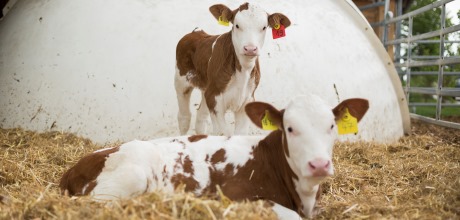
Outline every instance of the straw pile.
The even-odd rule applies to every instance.
[[[340,143],[336,145],[334,153],[335,176],[324,183],[322,200],[319,204],[321,212],[316,218],[321,219],[381,219],[410,219],[414,218],[429,219],[459,219],[460,212],[460,131],[413,122],[414,135],[402,138],[399,142],[389,145],[370,143]],[[86,139],[68,133],[54,132],[39,133],[16,129],[0,129],[0,219],[271,219],[276,218],[275,214],[266,208],[262,201],[239,203],[229,201],[222,195],[212,195],[208,198],[197,198],[191,194],[180,191],[173,195],[166,195],[159,192],[141,196],[130,200],[105,204],[94,202],[85,197],[70,197],[61,196],[57,184],[63,172],[85,154],[105,146],[99,146]]]

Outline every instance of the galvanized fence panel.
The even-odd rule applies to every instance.
[[[402,82],[405,82],[404,89],[410,108],[430,106],[436,108],[436,112],[433,118],[411,113],[412,118],[439,125],[453,128],[460,129],[460,123],[442,119],[442,110],[444,107],[455,108],[460,116],[460,87],[445,87],[443,84],[444,80],[444,76],[457,76],[460,83],[460,72],[456,71],[447,72],[444,68],[456,65],[460,65],[460,56],[445,57],[446,48],[446,44],[460,43],[460,40],[446,40],[446,35],[454,33],[460,33],[460,24],[450,26],[446,28],[446,4],[455,0],[440,0],[413,11],[407,13],[403,13],[402,8],[402,0],[396,0],[396,6],[395,13],[390,12],[390,0],[382,0],[360,7],[362,11],[380,7],[384,7],[384,21],[371,23],[371,27],[384,27],[383,35],[379,37],[386,48],[394,47],[394,63],[398,70]],[[413,35],[413,27],[414,17],[436,8],[441,8],[440,21],[441,29],[421,34]],[[415,44],[439,44],[439,55],[421,56],[412,55],[412,49]],[[417,87],[411,86],[411,79],[415,76],[427,76],[430,75],[437,75],[437,85],[434,87]],[[436,103],[422,102],[410,102],[410,94],[419,94],[430,95],[436,98]],[[412,71],[413,67],[437,66],[439,71]],[[393,40],[388,40],[388,30],[391,24],[395,26],[395,36]],[[407,21],[406,37],[402,33],[402,21]],[[457,101],[449,103],[442,100],[448,97],[454,97]],[[433,40],[430,38],[439,38],[439,40]],[[403,51],[407,52],[403,57]]]

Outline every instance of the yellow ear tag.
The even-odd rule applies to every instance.
[[[222,19],[222,16],[219,16],[218,20],[218,24],[225,26],[229,26],[229,22]]]
[[[349,112],[347,108],[346,108],[344,113],[341,119],[338,120],[337,124],[338,128],[338,132],[340,135],[354,133],[352,134],[356,134],[358,131],[358,123],[357,118],[353,117]]]
[[[265,114],[261,122],[262,122],[262,129],[265,130],[277,130],[278,128],[273,122],[270,117],[268,109],[267,111],[266,109]]]
[[[280,28],[280,24],[275,24],[274,27],[274,29],[278,30]]]

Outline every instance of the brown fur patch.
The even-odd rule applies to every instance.
[[[225,168],[224,169],[224,175],[226,176],[233,175],[234,167],[235,169],[234,165],[230,164],[227,164]]]
[[[118,151],[120,147],[116,147],[90,154],[82,158],[72,167],[66,172],[65,172],[61,178],[59,186],[62,193],[68,192],[68,196],[77,195],[86,195],[90,193],[94,188],[97,184],[95,181],[98,176],[102,171],[105,165],[105,162],[109,155]],[[86,192],[82,192],[86,185],[87,187]]]
[[[369,103],[368,101],[364,99],[355,98],[353,99],[349,99],[345,100],[340,103],[332,110],[335,116],[336,121],[337,120],[341,118],[345,112],[346,107],[347,108],[350,114],[355,117],[359,121],[361,120],[369,108]]]
[[[241,11],[250,9],[249,8],[249,2],[248,4],[247,2],[239,6],[238,10]]]
[[[209,58],[211,57],[212,51],[212,43],[216,40],[218,36],[213,36],[209,35],[203,31],[195,31],[184,36],[178,43],[176,49],[176,56],[177,66],[179,70],[181,76],[185,76],[188,73],[190,77],[188,79],[192,85],[201,89],[205,89],[207,84],[208,75],[207,71]]]
[[[216,192],[216,187],[217,185],[221,186],[227,183],[228,180],[231,179],[234,174],[233,171],[235,167],[231,164],[227,164],[222,172],[216,169],[215,165],[215,163],[211,169],[211,167],[209,168],[210,176],[210,180],[211,184],[206,188],[205,187],[204,192],[210,193],[213,194]]]
[[[280,111],[271,105],[267,103],[261,102],[252,102],[245,105],[245,111],[249,118],[254,124],[260,128],[262,128],[262,120],[265,116],[267,111],[271,120],[276,126],[280,127],[282,126],[283,114],[284,111]]]
[[[276,24],[277,25],[281,24],[282,25],[286,28],[290,26],[291,24],[291,22],[288,17],[283,14],[279,13],[275,13],[268,16],[268,23],[271,28],[274,28]]]
[[[255,99],[254,97],[255,91],[257,88],[260,81],[260,68],[258,59],[257,57],[255,64],[255,65],[251,73],[251,75],[250,77],[254,79],[254,81],[255,85],[254,90],[252,94],[252,98]]]
[[[85,191],[86,192],[81,192],[85,195],[89,195],[89,194],[97,185],[97,184],[96,180],[92,180],[94,181],[89,182]]]
[[[194,173],[194,168],[192,162],[189,157],[190,156],[186,156],[184,159],[183,168],[185,173],[189,173],[193,175]]]
[[[189,137],[188,138],[189,142],[197,142],[208,137],[209,136],[201,134],[199,135],[193,135]]]
[[[192,191],[196,190],[199,186],[199,184],[193,177],[194,173],[194,169],[193,164],[189,157],[190,156],[186,156],[182,163],[182,158],[181,160],[182,155],[181,154],[177,160],[176,158],[176,166],[181,166],[183,169],[184,173],[188,173],[191,176],[187,176],[183,174],[176,174],[171,177],[171,181],[176,189],[179,185],[184,184],[185,186],[185,190],[188,191]]]
[[[237,173],[231,176],[227,176],[225,180],[211,180],[216,181],[209,185],[219,184],[219,181],[226,183],[221,186],[223,193],[231,199],[239,201],[247,199],[252,201],[260,199],[264,199],[272,201],[296,211],[302,215],[301,209],[302,207],[300,198],[295,189],[293,179],[298,179],[289,166],[283,151],[281,139],[282,131],[278,130],[271,133],[254,148],[254,158],[238,169]],[[215,177],[219,177],[217,174]]]
[[[194,178],[185,176],[186,175],[180,174],[176,174],[171,177],[171,181],[173,184],[175,188],[176,188],[182,184],[186,185],[185,186],[185,190],[188,191],[192,191],[196,190],[199,186],[199,184]]]
[[[210,7],[209,10],[211,13],[215,18],[217,21],[221,16],[222,20],[227,21],[233,22],[234,16],[236,14],[236,10],[233,11],[231,10],[226,6],[222,4],[217,4]]]
[[[218,163],[225,162],[226,159],[225,154],[226,156],[226,151],[223,149],[221,149],[217,151],[212,155],[210,162],[214,165]]]
[[[245,3],[241,5],[237,8],[238,9],[232,10],[230,9],[226,6],[222,4],[217,4],[210,7],[209,10],[211,13],[215,18],[217,20],[218,20],[220,16],[224,21],[229,21],[233,23],[236,15],[239,11],[247,10],[249,7],[249,3]]]

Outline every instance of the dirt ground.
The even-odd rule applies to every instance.
[[[319,204],[320,212],[315,219],[460,219],[460,131],[412,121],[413,134],[392,144],[365,143],[339,143],[335,146],[334,153],[335,176],[330,178],[324,183],[322,199]],[[63,172],[84,155],[92,151],[105,147],[94,144],[89,140],[68,133],[56,132],[37,133],[18,129],[0,129],[0,219],[272,219],[277,217],[265,207],[263,202],[239,203],[230,201],[223,195],[216,195],[211,198],[197,198],[190,194],[179,192],[173,195],[165,195],[161,193],[153,193],[129,200],[105,204],[94,202],[85,197],[71,197],[61,196],[57,184]]]

